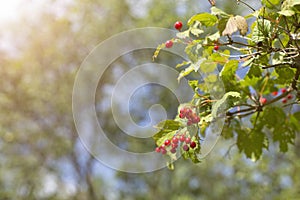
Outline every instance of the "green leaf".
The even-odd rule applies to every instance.
[[[208,41],[209,40],[211,41],[206,43],[208,43],[216,41],[218,41],[220,37],[220,33],[218,30],[217,32],[208,36],[207,37]]]
[[[290,115],[290,124],[291,124],[290,126],[296,131],[300,131],[300,125],[299,127],[300,121],[300,112],[298,112],[294,113],[291,117]]]
[[[294,144],[295,134],[295,132],[290,131],[288,127],[284,126],[279,127],[281,128],[275,129],[274,128],[273,137],[274,142],[279,142],[279,147],[281,152],[287,152],[288,150],[288,144]]]
[[[254,40],[256,44],[257,43],[261,41],[263,41],[267,38],[271,37],[271,32],[272,34],[273,27],[272,23],[268,20],[264,19],[265,20],[259,19],[258,19],[256,23],[253,25],[255,25],[253,29],[252,36],[253,42]]]
[[[157,58],[159,54],[161,49],[165,47],[165,43],[161,43],[163,44],[158,45],[154,53],[152,58],[153,60],[153,61]]]
[[[167,166],[169,170],[174,170],[175,169],[174,166],[173,162],[167,162]]]
[[[295,132],[290,128],[292,127],[291,122],[290,122],[292,118],[288,119],[283,109],[279,107],[266,107],[263,112],[263,117],[262,115],[261,123],[263,124],[271,130],[273,137],[274,142],[279,142],[279,147],[281,152],[286,152],[288,149],[288,144],[293,144],[294,142],[295,136]],[[298,125],[299,127],[299,122]]]
[[[255,59],[256,58],[252,57],[251,58],[245,61],[242,65],[242,67],[245,67],[250,66]]]
[[[191,139],[191,140],[196,142],[196,147],[194,149],[190,148],[189,149],[188,151],[183,151],[182,147],[181,150],[181,152],[184,159],[191,159],[192,162],[196,164],[197,163],[201,162],[198,157],[198,156],[200,153],[201,147],[199,142],[199,138],[196,138],[194,135]]]
[[[226,81],[235,80],[235,77],[236,71],[238,68],[238,61],[236,60],[231,60],[225,64],[220,74],[221,78],[222,76],[223,81]]]
[[[175,68],[179,68],[184,66],[187,67],[192,64],[190,61],[184,61],[181,63],[177,64]]]
[[[190,31],[192,34],[198,37],[199,37],[200,34],[204,33],[204,31],[198,28],[191,28]]]
[[[188,83],[193,90],[194,92],[198,87],[198,80],[189,80]]]
[[[280,0],[262,0],[262,4],[267,5],[265,6],[272,9],[276,9],[276,7],[273,7],[280,4]]]
[[[231,16],[222,10],[214,6],[212,7],[211,8],[211,14],[220,16],[222,18],[228,18]]]
[[[240,152],[244,152],[247,158],[250,158],[255,161],[259,159],[260,158],[262,154],[263,148],[268,148],[267,143],[268,145],[267,139],[265,135],[261,130],[253,129],[237,129],[236,131],[238,134],[237,141],[237,145]]]
[[[181,123],[177,121],[171,120],[166,120],[164,121],[163,121],[156,125],[155,128],[159,129],[159,133],[158,131],[152,138],[156,141],[165,136],[171,132],[172,132],[179,129],[181,127]]]
[[[261,78],[262,76],[262,72],[261,68],[257,65],[253,65],[255,64],[251,65],[248,72],[247,73],[247,77],[251,78],[249,79],[256,77]]]
[[[201,57],[202,51],[202,46],[200,42],[196,41],[195,41],[192,43],[188,44],[186,48],[185,47],[185,52],[189,58],[193,63],[196,63],[199,59]]]
[[[292,69],[288,67],[277,67],[276,66],[275,71],[278,76],[277,80],[276,81],[280,84],[289,84],[292,80],[295,75],[295,71]]]
[[[192,26],[196,20],[197,21],[198,21],[205,26],[214,26],[217,22],[218,21],[217,17],[211,14],[207,13],[202,13],[195,15],[190,18],[188,22],[188,26]]]
[[[167,132],[160,137],[161,138],[155,138],[158,139],[154,141],[156,141],[156,145],[159,146],[160,146],[167,140],[171,140],[175,134],[176,134],[178,130],[174,130],[176,131]],[[154,136],[153,137],[154,139]]]
[[[237,87],[239,83],[236,80],[236,71],[238,68],[238,61],[236,60],[231,60],[225,64],[220,74],[222,80],[224,84],[226,91],[233,90],[238,90],[238,87]]]
[[[190,31],[189,30],[185,30],[187,31],[179,32],[177,33],[176,36],[181,39],[184,39],[189,37]]]
[[[216,69],[217,65],[216,63],[211,60],[205,60],[200,64],[200,68],[201,72],[205,73],[209,73],[214,71]]]
[[[281,11],[280,11],[277,13],[288,17],[290,16],[293,16],[295,13],[295,11],[291,10],[283,10]]]
[[[234,92],[230,91],[232,92],[227,92],[222,98],[215,103],[213,104],[212,111],[211,113],[213,118],[217,117],[218,113],[220,112],[224,112],[228,107],[229,102],[228,101],[230,97],[236,98],[240,98],[241,96],[239,92]]]
[[[226,27],[226,25],[228,21],[229,18],[221,18],[219,21],[218,26],[217,24],[218,31],[219,29],[219,34],[222,34]]]
[[[228,139],[233,138],[234,134],[234,132],[233,127],[228,125],[229,126],[224,126],[222,130],[222,135],[224,139]]]
[[[291,4],[293,6],[300,5],[300,0],[293,0]]]
[[[283,110],[282,108],[278,107],[274,107],[270,106],[265,108],[262,114],[263,114],[262,118],[263,118],[264,125],[269,128],[278,128],[284,124],[286,119],[286,115]]]
[[[288,34],[284,33],[280,33],[279,37],[278,35],[279,39],[277,38],[273,41],[272,45],[276,48],[281,48],[283,47],[281,46],[286,47],[287,43],[288,45],[289,39],[290,39]],[[278,52],[277,54],[279,54]],[[273,59],[274,61],[274,58]]]
[[[178,77],[177,80],[179,81],[184,77],[195,71],[197,71],[195,70],[199,68],[195,65],[193,64],[192,64],[191,65],[180,72]]]
[[[228,61],[229,63],[229,61],[227,57],[218,53],[213,53],[210,58],[215,62],[223,65],[227,63]]]

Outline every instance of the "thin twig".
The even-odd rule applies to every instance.
[[[237,0],[237,3],[241,3],[245,5],[249,8],[254,12],[257,11],[255,9],[248,4],[240,0]]]
[[[263,66],[262,69],[274,68],[277,67],[287,65],[291,65],[291,63],[280,63],[276,64],[267,66]]]
[[[238,143],[234,143],[230,145],[228,149],[224,155],[224,158],[228,156],[229,159],[231,159],[230,153],[231,149]]]

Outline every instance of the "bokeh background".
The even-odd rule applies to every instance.
[[[295,145],[285,154],[277,153],[276,144],[272,144],[261,160],[254,162],[240,155],[233,142],[221,140],[208,158],[198,165],[182,159],[176,162],[174,172],[167,169],[141,174],[133,174],[116,171],[104,165],[89,154],[83,146],[76,131],[72,114],[72,93],[75,76],[83,60],[96,45],[115,34],[135,28],[152,27],[172,28],[175,21],[179,20],[186,22],[193,14],[209,10],[209,3],[205,0],[59,0],[14,0],[1,3],[0,12],[0,199],[75,199],[82,200],[95,199],[106,200],[165,199],[193,200],[200,199],[300,199],[300,143],[298,138]],[[140,63],[150,61],[154,50],[147,50],[132,52],[117,59],[107,70],[105,75],[101,78],[96,94],[95,105],[99,122],[112,142],[125,150],[140,152],[151,151],[156,147],[151,139],[143,140],[125,135],[113,120],[108,95],[113,89],[114,85],[123,74]],[[130,101],[131,116],[137,124],[142,125],[149,123],[149,107],[154,104],[160,104],[166,109],[168,118],[173,118],[177,111],[178,99],[166,88],[154,84],[144,86],[135,92]],[[216,5],[229,13],[246,14],[250,12],[247,8],[236,4],[235,0],[220,1]],[[162,63],[174,67],[177,61],[171,53],[163,52],[160,58]],[[248,1],[257,9],[260,1]],[[182,94],[193,95],[184,89]]]

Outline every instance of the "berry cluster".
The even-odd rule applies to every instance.
[[[194,140],[193,142],[192,139],[184,134],[176,134],[178,135],[174,135],[171,140],[168,139],[164,141],[165,142],[161,145],[162,146],[156,147],[155,151],[158,153],[162,153],[163,155],[167,153],[167,151],[169,151],[173,154],[175,154],[177,150],[177,148],[181,145],[183,151],[189,151],[190,147],[192,149],[196,148],[197,144]]]
[[[181,21],[177,21],[176,23],[175,21],[174,28],[177,29],[179,31],[180,31],[183,25]],[[165,47],[168,48],[172,48],[173,44],[173,41],[171,40],[169,40],[165,42]]]
[[[282,103],[285,103],[283,104],[287,103],[287,101],[292,99],[293,97],[293,95],[292,94],[288,94],[285,98],[282,99]],[[287,89],[286,88],[282,88],[281,91],[281,93],[286,93],[287,91]],[[276,91],[272,93],[272,95],[277,96],[278,95],[278,91]]]
[[[180,110],[179,117],[182,119],[186,118],[188,121],[187,120],[187,125],[189,126],[193,124],[196,124],[200,122],[200,118],[197,114],[192,111],[192,109],[188,108],[184,107],[186,108],[183,108]]]
[[[279,91],[274,91],[270,94],[272,94],[272,96],[277,96],[279,93],[280,91],[282,95],[283,94],[287,92],[287,89],[285,88],[283,88]],[[286,101],[293,99],[293,95],[292,94],[288,94],[285,98],[282,99],[282,103],[284,104],[288,102]],[[267,99],[263,97],[261,97],[259,101],[260,101],[261,104],[265,104],[267,103]]]

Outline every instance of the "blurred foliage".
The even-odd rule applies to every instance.
[[[94,159],[83,147],[76,132],[73,121],[71,104],[72,100],[72,89],[76,72],[82,61],[97,44],[116,33],[133,28],[149,26],[172,27],[173,23],[179,18],[185,21],[194,13],[205,10],[209,7],[208,1],[200,4],[197,0],[185,1],[164,0],[134,1],[105,0],[93,1],[82,0],[72,1],[64,7],[63,12],[58,15],[55,9],[59,1],[50,1],[45,2],[36,15],[31,16],[23,15],[18,23],[9,25],[5,31],[10,35],[10,41],[13,51],[1,50],[0,69],[0,163],[0,199],[155,199],[247,199],[295,199],[300,198],[300,183],[297,177],[299,170],[300,144],[296,142],[296,147],[285,155],[276,154],[272,151],[255,164],[244,159],[234,151],[231,159],[221,157],[229,146],[221,146],[215,151],[219,159],[212,158],[201,164],[193,166],[186,162],[178,161],[176,172],[165,169],[147,174],[133,174],[117,173],[107,168]],[[107,132],[112,134],[111,139],[117,143],[127,142],[131,145],[136,145],[135,149],[140,149],[141,145],[137,141],[119,140],[118,128],[112,123],[105,123]],[[177,111],[175,107],[178,102],[171,100],[175,105],[173,111],[168,99],[161,90],[158,94],[164,104],[171,108],[170,115]],[[143,7],[145,13],[136,14],[135,10],[140,9],[134,5]],[[101,120],[109,119],[111,114],[104,112]],[[112,79],[108,78],[102,82],[107,85],[113,84]],[[236,1],[232,0],[222,6],[228,8]],[[0,33],[0,40],[5,40],[4,36]],[[141,5],[137,2],[148,2]]]

